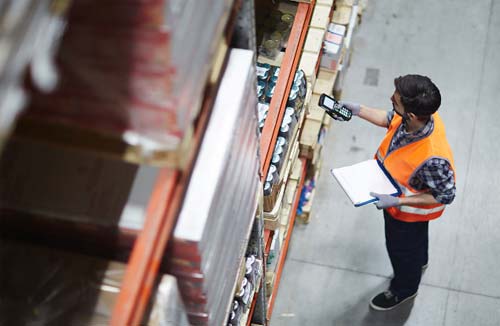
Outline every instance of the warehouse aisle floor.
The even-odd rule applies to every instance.
[[[500,325],[500,225],[499,221],[500,203],[498,196],[500,151],[497,142],[500,137],[498,122],[498,108],[500,97],[500,33],[500,1],[490,0],[399,1],[371,0],[353,40],[354,53],[344,86],[343,99],[389,109],[394,77],[410,73],[429,75],[441,89],[443,101],[440,111],[447,127],[448,138],[454,151],[458,182],[456,199],[439,220],[430,223],[430,265],[423,278],[416,300],[390,312],[377,312],[369,310],[370,297],[387,288],[392,272],[385,248],[382,213],[372,205],[355,209],[329,173],[330,168],[354,163],[371,157],[386,131],[355,118],[349,123],[334,122],[323,150],[323,164],[309,226],[296,224],[271,321],[271,326],[286,325],[352,326],[365,325],[447,325]],[[378,72],[378,78],[366,78],[368,68],[372,77]]]

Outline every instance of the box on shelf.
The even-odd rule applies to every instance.
[[[280,218],[280,213],[283,203],[283,199],[285,191],[286,185],[287,184],[283,183],[278,194],[273,202],[268,202],[267,207],[266,206],[266,197],[264,197],[264,222],[265,228],[271,230],[275,230],[279,226]],[[273,205],[269,211],[269,205],[273,204]]]
[[[303,51],[314,53],[318,55],[321,50],[322,45],[324,37],[325,37],[325,29],[322,29],[310,27],[307,34],[305,43]]]
[[[320,64],[321,68],[328,71],[334,73],[338,70],[338,66],[342,59],[344,48],[344,38],[346,30],[345,26],[333,23],[330,23],[323,44],[323,51]]]
[[[299,63],[299,68],[303,70],[306,76],[307,80],[313,84],[314,84],[316,77],[316,70],[318,59],[318,54],[307,52],[303,52]]]
[[[328,25],[330,19],[331,9],[331,5],[327,5],[318,3],[316,3],[313,14],[311,19],[310,26],[315,28],[326,29]]]

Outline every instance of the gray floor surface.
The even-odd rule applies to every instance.
[[[500,325],[500,233],[498,187],[500,183],[498,107],[500,96],[500,0],[395,1],[391,0],[371,0],[353,40],[354,52],[343,90],[343,99],[389,109],[394,77],[410,73],[429,75],[440,88],[443,98],[440,110],[455,157],[457,177],[457,196],[441,218],[430,223],[430,265],[424,276],[416,299],[397,310],[389,312],[373,312],[368,305],[370,298],[388,286],[392,271],[385,249],[382,213],[372,205],[355,209],[329,173],[330,168],[354,163],[372,157],[385,131],[356,118],[347,123],[334,122],[326,140],[321,177],[318,183],[310,225],[295,226],[271,322],[271,326],[316,325],[350,326],[365,325],[444,325],[448,326],[473,325]],[[366,75],[372,76],[378,69],[378,80],[367,85]]]

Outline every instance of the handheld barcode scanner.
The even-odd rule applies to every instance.
[[[320,97],[318,105],[324,109],[325,109],[326,113],[336,120],[343,121],[349,121],[352,117],[352,112],[348,109],[343,106],[337,101],[333,98],[323,93]]]

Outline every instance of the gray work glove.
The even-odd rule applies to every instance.
[[[359,103],[344,101],[339,101],[339,105],[340,104],[351,111],[353,115],[357,116],[358,114],[359,116],[360,109],[360,105]]]
[[[379,199],[379,201],[375,203],[376,207],[379,209],[383,209],[400,205],[400,201],[399,197],[395,197],[390,195],[384,194],[380,194],[372,192],[370,192],[370,195]]]

